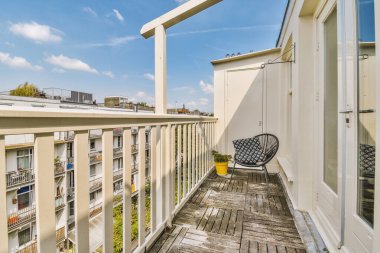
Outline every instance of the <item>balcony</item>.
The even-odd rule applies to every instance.
[[[63,162],[59,161],[61,162],[56,162],[54,165],[54,172],[56,177],[64,176],[65,172],[65,168],[66,166],[65,162]]]
[[[12,188],[25,184],[33,182],[35,177],[34,170],[32,169],[19,169],[19,170],[12,172],[7,173],[6,176],[7,188]]]
[[[37,241],[34,240],[25,245],[20,248],[21,249],[16,250],[16,253],[37,253]]]
[[[58,244],[62,242],[66,239],[65,231],[65,227],[63,227],[59,229],[56,232],[56,243]]]
[[[30,207],[28,207],[17,211],[8,215],[8,232],[12,232],[13,231],[19,227],[35,220],[36,216],[36,208],[34,204]]]
[[[79,199],[87,199],[91,191],[102,188],[103,194],[99,205],[92,206],[84,201],[76,202],[74,214],[89,214],[84,217],[96,218],[101,211],[104,219],[103,228],[108,227],[113,224],[112,206],[117,205],[124,205],[122,194],[126,193],[127,200],[137,193],[137,198],[139,226],[144,226],[139,229],[139,242],[135,244],[140,250],[152,243],[161,233],[165,226],[187,201],[200,185],[211,169],[211,151],[215,145],[214,137],[212,133],[216,119],[207,117],[170,115],[164,116],[142,114],[70,112],[52,112],[42,110],[36,115],[26,112],[12,110],[13,116],[6,118],[7,125],[11,124],[13,129],[0,128],[0,136],[11,134],[35,134],[35,140],[34,145],[36,174],[41,173],[35,189],[35,197],[44,208],[39,209],[39,216],[46,218],[36,221],[36,209],[24,210],[9,216],[9,230],[13,230],[22,224],[35,220],[41,228],[55,226],[55,218],[50,220],[49,210],[57,210],[63,206],[65,197],[70,201],[76,194]],[[50,192],[37,190],[54,187],[54,172],[50,175],[41,169],[46,167],[49,163],[61,173],[62,166],[54,166],[54,133],[62,130],[74,132],[73,141],[78,148],[74,150],[73,156],[77,158],[77,167],[82,168],[88,168],[88,164],[94,159],[102,161],[102,178],[88,181],[88,170],[77,170],[75,187],[66,189],[66,196],[56,196],[54,191]],[[113,131],[115,127],[121,128],[123,133],[123,142],[132,147],[126,152],[122,152],[121,157],[132,162],[134,152],[140,153],[136,161],[137,165],[113,172],[114,151],[120,152],[122,149],[114,150],[113,144]],[[73,215],[68,221],[68,230],[78,232],[78,239],[75,243],[78,252],[86,252],[91,250],[85,249],[90,243],[82,235],[83,222],[90,222],[85,220],[76,221]],[[89,156],[88,151],[89,129],[102,129],[102,136],[103,150]],[[151,216],[150,228],[145,227],[145,215],[146,211],[145,202],[145,194],[146,178],[150,178],[152,190],[160,186],[162,191],[153,191],[150,197],[152,205]],[[122,184],[131,184],[133,170],[139,174],[137,186],[133,195],[131,191],[133,187],[114,193],[114,179],[127,181]],[[34,180],[34,173],[27,171],[12,176],[7,174],[7,186]],[[101,245],[108,248],[103,252],[112,252],[107,245],[114,240],[112,232],[106,234]],[[43,247],[49,247],[45,240],[40,240],[37,232],[37,243],[43,248],[43,252],[51,252],[55,250]],[[191,182],[184,192],[184,196],[177,196],[177,185],[187,185],[189,177]],[[178,183],[178,170],[185,171],[183,175],[192,175],[183,179],[183,183]],[[138,133],[137,143],[133,145],[134,137],[131,122]],[[19,124],[21,118],[30,122],[30,128],[25,128],[23,124]],[[132,232],[132,221],[129,221],[124,229]],[[149,142],[156,145],[146,144],[146,132],[149,128]],[[152,175],[146,175],[146,166],[151,166]],[[145,156],[145,150],[150,148],[149,158]],[[56,120],[57,117],[64,117],[66,121]],[[0,144],[0,151],[6,148]],[[180,163],[176,162],[178,157],[182,159]],[[44,124],[40,125],[42,117]],[[124,177],[123,172],[129,173]]]
[[[56,212],[63,210],[63,209],[65,206],[64,195],[59,195],[61,196],[56,196],[55,199],[55,206]]]

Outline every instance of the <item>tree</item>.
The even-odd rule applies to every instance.
[[[39,97],[41,93],[37,86],[33,84],[26,82],[24,84],[20,84],[16,89],[10,91],[10,95],[14,96],[33,97]]]

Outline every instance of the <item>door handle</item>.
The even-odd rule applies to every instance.
[[[338,113],[345,114],[353,113],[353,110],[352,109],[348,109],[344,111],[341,111]]]

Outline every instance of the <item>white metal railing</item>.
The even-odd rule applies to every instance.
[[[15,212],[10,213],[7,218],[8,228],[9,231],[12,231],[17,228],[25,224],[34,220],[36,216],[36,208],[34,204],[32,206],[24,208]]]
[[[6,176],[7,186],[8,188],[17,186],[23,184],[31,182],[34,180],[34,170],[32,169],[19,169],[19,170],[7,173]]]
[[[136,251],[140,251],[151,245],[163,231],[166,226],[170,225],[174,216],[196,190],[212,167],[211,151],[215,146],[214,134],[215,118],[195,116],[171,115],[126,114],[119,112],[99,112],[63,111],[59,109],[51,109],[31,108],[26,111],[13,108],[0,110],[0,174],[5,174],[5,135],[22,134],[35,134],[34,151],[34,165],[36,177],[35,185],[36,206],[44,206],[35,212],[37,227],[37,243],[41,252],[53,252],[57,249],[51,247],[56,234],[46,237],[48,233],[55,233],[55,192],[47,189],[54,189],[54,132],[73,132],[74,168],[88,168],[91,159],[88,153],[89,130],[101,129],[102,149],[101,155],[102,171],[102,178],[92,183],[88,180],[89,169],[74,169],[75,192],[67,189],[67,196],[75,199],[74,220],[68,223],[68,230],[75,229],[75,242],[77,252],[89,252],[89,221],[86,217],[93,217],[101,211],[104,220],[103,225],[104,236],[102,244],[103,252],[113,252],[113,212],[114,202],[123,204],[123,212],[124,252],[131,252],[132,210],[132,154],[138,151],[137,164],[138,176],[136,181],[138,196],[138,239]],[[113,143],[114,129],[121,129],[122,141],[123,173],[122,194],[114,194],[114,183],[113,162],[114,154]],[[90,188],[102,186],[102,196],[100,205],[91,207],[89,196]],[[6,188],[1,186],[4,181],[0,180],[0,211],[6,204]],[[150,210],[146,210],[146,178],[150,179]],[[5,238],[2,220],[9,218],[1,212],[0,213],[0,238]],[[151,175],[146,177],[146,166],[149,161]],[[133,131],[137,131],[137,143],[133,145]],[[146,221],[145,212],[150,212],[151,222]],[[150,145],[146,143],[146,132],[149,128],[149,141]],[[145,156],[147,148],[150,148],[148,160]],[[7,243],[1,248],[9,248]],[[45,235],[42,241],[41,234]]]

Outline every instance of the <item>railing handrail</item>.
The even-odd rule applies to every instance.
[[[59,132],[84,130],[103,129],[143,126],[155,126],[172,124],[182,124],[198,122],[216,122],[218,118],[193,115],[160,114],[130,113],[93,110],[86,111],[76,110],[67,111],[63,109],[53,108],[31,108],[26,109],[14,108],[2,108],[0,111],[0,135],[19,134],[32,134],[48,132]],[[58,118],[63,118],[66,120],[55,120]],[[25,122],[29,122],[26,127]]]

